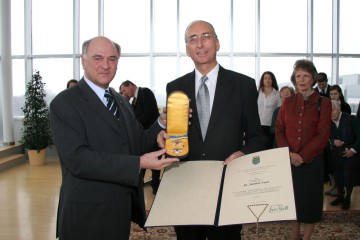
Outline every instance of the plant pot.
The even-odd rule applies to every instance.
[[[43,165],[45,164],[46,154],[46,149],[42,149],[39,153],[37,150],[28,150],[29,164],[32,165],[36,166]]]

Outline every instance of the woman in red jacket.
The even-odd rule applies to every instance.
[[[300,223],[304,224],[303,240],[310,240],[316,223],[322,219],[323,201],[323,190],[324,168],[323,151],[329,140],[331,119],[331,103],[329,99],[321,97],[312,87],[316,79],[317,71],[313,63],[308,60],[299,60],[295,63],[291,79],[297,90],[296,94],[288,98],[282,105],[279,112],[275,127],[276,139],[279,147],[289,147],[296,208],[297,220],[291,223],[292,229],[292,239],[296,240],[300,239]]]

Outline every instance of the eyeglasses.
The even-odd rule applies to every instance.
[[[217,38],[217,36],[209,33],[204,33],[200,35],[195,35],[191,36],[187,39],[187,43],[191,45],[193,45],[197,44],[199,39],[202,41],[200,42],[207,42],[211,40],[213,38]]]

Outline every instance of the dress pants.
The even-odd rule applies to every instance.
[[[270,128],[270,126],[265,126],[263,125],[261,126],[265,135],[267,139],[266,146],[266,150],[274,148],[273,147],[275,136],[275,134],[271,133]]]

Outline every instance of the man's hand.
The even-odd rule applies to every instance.
[[[166,122],[167,116],[167,111],[166,107],[163,107],[163,109],[159,117],[159,119],[160,123],[164,126],[166,126],[167,120]],[[193,118],[192,117],[192,114],[191,113],[193,112],[191,108],[189,108],[189,119]],[[191,124],[189,120],[189,125]]]
[[[163,109],[159,117],[159,121],[160,121],[162,125],[166,127],[166,117],[167,119],[166,114],[167,110],[166,107],[163,107]]]
[[[166,148],[165,147],[166,138],[167,140],[169,137],[165,131],[163,130],[161,130],[157,136],[157,140],[158,146],[162,149]]]
[[[225,159],[224,164],[225,165],[229,164],[231,161],[237,158],[245,155],[242,151],[238,151],[233,153],[232,153],[229,157]]]
[[[161,150],[144,154],[140,158],[140,168],[145,169],[151,169],[160,170],[174,163],[179,161],[179,159],[177,158],[165,158],[165,149],[161,149]],[[161,160],[157,158],[161,156]]]

